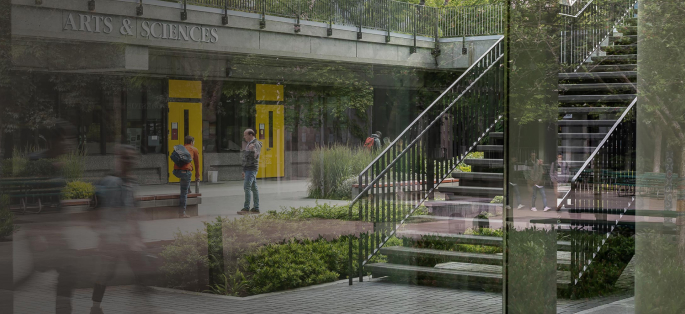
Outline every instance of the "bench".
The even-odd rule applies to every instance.
[[[66,184],[66,180],[53,178],[39,177],[31,178],[16,178],[0,180],[0,194],[5,195],[9,198],[10,209],[24,213],[41,213],[45,208],[52,207],[60,208],[60,198],[62,190]]]
[[[167,219],[178,218],[179,212],[179,202],[180,194],[174,194],[145,195],[135,197],[139,207],[144,213],[145,218],[152,220],[161,219]],[[202,202],[201,193],[188,193],[186,205],[186,214],[190,216],[198,216],[198,207]]]

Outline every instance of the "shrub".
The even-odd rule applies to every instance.
[[[503,196],[495,196],[490,202],[490,203],[497,204],[502,204],[504,199],[503,200]]]
[[[95,188],[91,183],[79,181],[75,181],[71,182],[68,182],[62,191],[62,199],[66,200],[75,199],[88,199],[92,198],[95,193]]]
[[[14,223],[14,215],[9,209],[9,197],[6,195],[0,195],[0,240],[3,240],[12,235],[16,230]]]
[[[207,251],[207,234],[203,232],[185,233],[177,232],[173,244],[165,246],[160,254],[163,260],[163,264],[159,269],[165,277],[166,285],[171,287],[199,291],[205,288],[204,284],[199,275],[199,271],[208,268],[209,262]]]
[[[349,206],[345,205],[333,205],[326,203],[319,204],[317,201],[315,206],[308,206],[284,208],[280,212],[270,211],[266,214],[268,218],[289,220],[302,220],[315,218],[322,219],[330,219],[349,220]]]
[[[256,252],[244,257],[248,265],[247,269],[252,275],[250,293],[257,294],[290,289],[333,281],[340,276],[330,268],[339,268],[337,264],[341,259],[347,260],[347,255],[339,249],[341,245],[336,245],[320,239],[316,241],[305,240],[301,242],[291,241],[278,245],[268,245],[261,248]]]
[[[25,166],[18,176],[29,177],[53,177],[58,174],[57,169],[54,164],[54,160],[48,159],[41,159],[28,161],[23,165]],[[18,169],[21,169],[21,165],[20,168],[13,168],[13,172]],[[20,164],[22,162],[16,162]]]
[[[362,148],[352,148],[341,145],[334,145],[329,147],[320,147],[315,150],[312,155],[308,192],[309,198],[336,199],[349,199],[351,194],[351,186],[353,183],[351,179],[356,177],[374,158],[375,154],[368,151]]]
[[[84,160],[83,156],[76,153],[70,153],[60,157],[58,160],[60,163],[61,169],[61,174],[64,179],[68,181],[76,181],[82,179],[83,174],[84,170]]]

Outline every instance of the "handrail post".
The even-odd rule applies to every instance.
[[[416,24],[418,7],[414,10],[413,19],[413,45],[410,49],[410,53],[412,54],[417,52],[417,35]]]
[[[228,0],[224,0],[224,14],[222,18],[222,25],[227,25],[228,23],[228,13],[227,15],[228,7]]]
[[[334,17],[335,13],[334,5],[333,5],[335,0],[330,0],[329,2],[330,6],[330,10],[329,23],[327,31],[327,36],[332,36],[333,32],[332,25],[332,21]]]
[[[139,4],[136,8],[136,15],[138,16],[142,16],[144,11],[143,6],[142,0],[140,0],[139,3]]]
[[[260,29],[264,29],[266,26],[265,12],[266,4],[266,0],[263,0],[262,3],[261,17],[260,24]]]
[[[187,20],[187,0],[183,0],[183,11],[181,13],[181,20],[183,21]]]
[[[361,40],[362,38],[362,23],[363,17],[362,19],[363,9],[363,2],[360,2],[358,9],[358,25],[357,40]]]

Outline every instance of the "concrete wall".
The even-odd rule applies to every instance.
[[[149,52],[146,48],[164,51],[197,52],[220,54],[258,55],[272,57],[348,62],[366,64],[424,68],[429,69],[450,69],[467,67],[470,60],[476,60],[492,40],[492,36],[466,38],[470,53],[465,56],[461,54],[461,38],[440,40],[441,55],[436,59],[430,54],[435,46],[433,38],[417,37],[417,53],[410,53],[410,48],[414,43],[412,35],[391,33],[391,43],[385,43],[385,31],[362,29],[363,39],[357,40],[357,29],[353,27],[333,25],[333,36],[327,36],[328,24],[301,20],[301,33],[294,33],[294,19],[267,16],[266,29],[259,30],[259,14],[229,11],[229,22],[227,26],[221,25],[222,9],[189,5],[188,20],[180,22],[180,4],[161,1],[145,1],[143,17],[135,16],[137,1],[127,0],[96,0],[96,11],[87,11],[87,2],[79,0],[43,0],[43,5],[36,5],[34,0],[14,0],[12,14],[12,35],[23,40],[40,38],[41,41],[57,41],[63,43],[113,43],[143,47],[138,49],[124,49],[116,60],[85,53],[89,64],[98,63],[100,68],[105,67],[120,71],[136,70],[181,75],[170,70],[178,68],[166,67],[162,64],[153,65],[148,62]],[[195,27],[206,29],[216,35],[215,42],[201,42],[144,37],[146,33],[144,25],[157,22],[176,27]],[[224,74],[225,64],[213,64],[205,69]],[[96,26],[94,20],[107,18],[112,27]],[[81,23],[90,19],[90,30]],[[208,36],[208,41],[214,40],[214,36]],[[72,55],[83,56],[78,51]],[[70,24],[70,18],[77,25]],[[88,17],[83,20],[80,15]]]
[[[166,154],[148,154],[146,155],[140,155],[137,165],[133,171],[139,184],[162,184],[168,181],[168,167]],[[84,178],[89,181],[96,181],[114,172],[115,170],[115,155],[103,155],[101,156],[93,155],[91,156],[86,156],[84,164]]]

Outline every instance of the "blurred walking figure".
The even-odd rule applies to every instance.
[[[247,214],[260,214],[258,189],[256,181],[256,176],[258,172],[259,164],[259,159],[262,146],[262,143],[256,139],[254,130],[250,129],[246,129],[244,132],[244,139],[247,143],[245,150],[242,153],[242,164],[243,170],[242,174],[244,181],[245,201],[242,209],[237,213],[242,215]],[[250,209],[250,199],[252,199],[254,207]]]
[[[174,163],[174,167],[173,174],[180,179],[179,218],[189,218],[190,216],[186,214],[187,195],[190,191],[190,185],[193,170],[195,170],[195,181],[197,182],[200,178],[199,155],[199,151],[194,146],[194,137],[189,135],[184,138],[185,145],[176,145],[170,157]]]
[[[121,146],[117,147],[115,167],[115,174],[104,178],[97,183],[98,197],[101,207],[98,211],[98,219],[94,227],[99,236],[98,254],[101,259],[101,267],[93,289],[91,314],[102,313],[100,305],[103,299],[107,283],[114,278],[117,262],[121,260],[126,260],[133,271],[139,284],[143,284],[146,273],[145,262],[142,251],[145,246],[142,241],[138,223],[139,215],[135,201],[135,191],[137,186],[131,172],[135,165],[137,154],[134,146]]]
[[[536,164],[532,168],[530,176],[533,190],[532,194],[532,198],[531,211],[537,211],[535,206],[537,193],[540,192],[545,212],[550,209],[547,204],[546,196],[543,183],[543,177],[544,169],[543,164],[541,159],[538,159]]]
[[[556,161],[551,164],[550,169],[550,178],[553,185],[555,198],[558,198],[558,183],[564,183],[568,182],[569,177],[570,173],[570,168],[568,164],[562,160],[562,154],[558,154]]]

